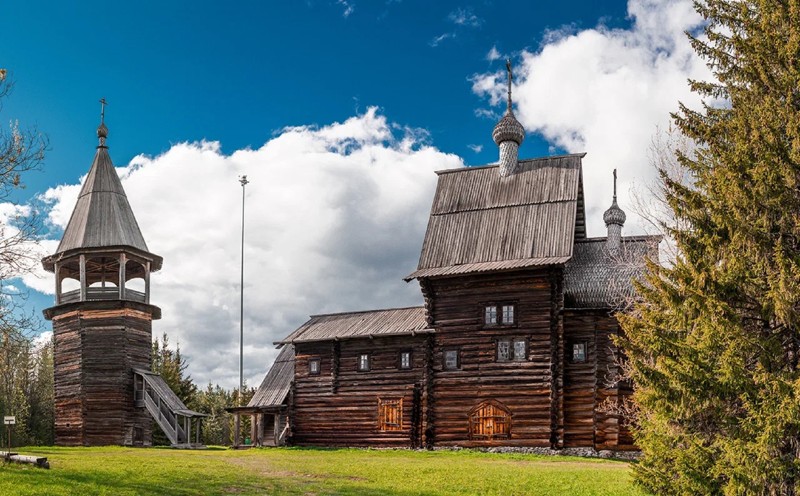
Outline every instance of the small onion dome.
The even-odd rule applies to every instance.
[[[607,227],[612,224],[623,226],[626,220],[626,215],[624,211],[617,205],[616,197],[614,197],[611,207],[604,212],[603,219]]]
[[[103,139],[107,138],[108,134],[108,129],[104,123],[101,123],[97,129],[97,134],[98,138]]]
[[[494,128],[492,135],[493,139],[497,145],[506,141],[515,141],[519,146],[523,142],[525,135],[525,131],[522,125],[518,122],[513,113],[509,108],[501,119]]]

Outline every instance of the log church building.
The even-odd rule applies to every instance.
[[[280,353],[248,406],[230,409],[239,415],[252,415],[252,442],[262,445],[409,447],[585,447],[600,450],[636,450],[625,421],[610,408],[631,393],[631,386],[618,378],[620,354],[612,339],[621,332],[614,312],[636,295],[631,281],[642,274],[646,258],[656,258],[660,236],[621,236],[626,214],[617,204],[615,170],[613,201],[604,214],[607,237],[587,238],[581,153],[522,160],[517,153],[526,133],[512,111],[510,66],[507,109],[491,135],[499,148],[499,164],[440,171],[418,267],[404,279],[420,284],[424,306],[316,315],[279,342]]]

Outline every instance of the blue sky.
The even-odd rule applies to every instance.
[[[245,368],[249,383],[257,383],[276,353],[271,343],[292,331],[311,314],[421,304],[418,287],[400,280],[415,269],[435,185],[435,170],[496,162],[498,154],[490,133],[503,108],[506,56],[514,62],[516,114],[528,132],[520,153],[525,158],[565,152],[587,152],[584,168],[590,236],[603,236],[602,211],[610,204],[611,169],[620,168],[620,203],[628,212],[628,234],[646,230],[634,204],[647,202],[646,185],[654,176],[647,149],[680,101],[696,105],[685,80],[709,76],[704,64],[691,52],[683,32],[700,24],[688,0],[517,2],[313,0],[302,2],[51,2],[8,2],[0,19],[0,67],[8,68],[17,86],[0,111],[3,122],[17,118],[22,126],[35,125],[50,138],[50,148],[43,170],[24,177],[26,188],[15,195],[16,202],[35,204],[45,221],[42,255],[54,251],[94,152],[101,97],[106,97],[110,151],[150,249],[165,258],[164,269],[153,277],[153,302],[163,308],[164,318],[154,326],[154,334],[168,333],[190,359],[190,372],[198,381],[234,385],[237,381],[240,173],[249,175],[248,195]],[[27,307],[38,311],[52,303],[52,276],[39,271],[20,280],[32,293]]]
[[[106,97],[115,160],[122,165],[139,153],[159,154],[177,142],[207,139],[221,141],[223,152],[262,145],[269,134],[287,126],[339,121],[374,104],[398,123],[427,129],[437,149],[462,155],[469,164],[483,164],[495,159],[487,138],[494,121],[476,116],[474,110],[487,104],[471,91],[470,76],[502,67],[503,60],[489,61],[485,57],[493,46],[506,56],[538,47],[546,30],[628,24],[624,2],[563,1],[559,2],[483,2],[472,5],[461,2],[398,1],[348,2],[321,0],[303,2],[56,2],[9,2],[0,21],[0,46],[5,47],[1,64],[12,71],[17,86],[2,115],[38,125],[52,140],[45,172],[27,177],[30,190],[39,191],[83,174],[91,158],[100,97]],[[539,155],[548,151],[542,141],[529,136],[522,155]],[[483,154],[470,151],[468,144],[485,145]]]

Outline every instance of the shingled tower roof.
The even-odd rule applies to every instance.
[[[150,253],[108,152],[108,148],[105,144],[108,131],[104,123],[100,123],[97,132],[99,143],[94,159],[56,253],[44,260],[45,266],[50,270],[53,260],[82,250],[115,247],[124,248],[149,255],[153,260],[152,270],[159,270],[162,258]]]

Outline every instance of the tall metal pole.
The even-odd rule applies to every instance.
[[[239,180],[242,187],[242,220],[241,243],[241,267],[240,290],[240,350],[239,373],[239,387],[238,406],[242,406],[243,386],[243,326],[244,304],[244,265],[245,233],[245,194],[246,186],[249,182],[246,175],[242,175]]]

